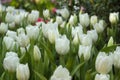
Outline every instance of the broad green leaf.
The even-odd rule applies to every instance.
[[[101,48],[103,49],[99,50],[107,53],[115,50],[118,45],[113,45],[112,46]]]

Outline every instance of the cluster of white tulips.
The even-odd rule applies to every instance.
[[[48,22],[41,21],[37,21],[39,18],[39,11],[35,10],[28,12],[22,9],[14,9],[16,8],[10,6],[6,7],[2,5],[0,5],[0,16],[1,20],[0,25],[0,70],[1,68],[0,75],[0,80],[55,80],[108,80],[115,80],[113,79],[119,80],[120,69],[120,48],[118,45],[116,49],[116,51],[114,47],[113,51],[105,52],[105,48],[107,49],[113,47],[115,42],[114,41],[115,35],[110,35],[112,36],[109,41],[106,41],[109,43],[104,46],[99,47],[105,39],[103,34],[105,29],[107,26],[105,21],[101,19],[99,21],[98,16],[94,15],[90,17],[88,13],[84,13],[83,14],[81,10],[78,16],[75,12],[74,14],[70,16],[69,10],[66,8],[62,9],[58,9],[56,12],[56,16],[51,18],[50,11],[47,9],[43,11],[43,15],[45,20],[48,20]],[[110,13],[109,21],[111,22],[111,25],[117,25],[119,22],[119,13]],[[99,49],[102,47],[104,49]]]

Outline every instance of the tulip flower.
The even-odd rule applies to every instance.
[[[109,54],[109,56],[104,52],[99,52],[99,53],[96,59],[95,66],[95,67],[97,71],[98,72],[102,74],[106,74],[110,72],[112,68],[113,62],[112,58]]]
[[[8,71],[9,72],[15,72],[18,64],[19,64],[19,59],[17,55],[17,53],[13,52],[8,52],[7,51],[6,56],[3,61],[3,65],[4,69]]]
[[[70,48],[70,42],[67,38],[66,35],[62,35],[64,36],[60,36],[60,37],[56,39],[55,44],[55,48],[58,54],[63,55],[67,54],[69,52]]]
[[[54,71],[53,75],[52,75],[50,80],[72,80],[72,77],[71,77],[69,72],[67,68],[65,68],[60,65],[60,67],[59,65],[55,71]]]
[[[29,69],[28,64],[20,64],[17,66],[16,73],[17,80],[29,80],[30,74],[30,73]]]

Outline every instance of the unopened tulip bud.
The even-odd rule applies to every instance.
[[[109,41],[108,42],[108,46],[107,44],[108,47],[113,45],[114,39],[113,41],[113,37],[110,37]]]
[[[117,23],[119,20],[119,12],[115,13],[114,11],[114,13],[110,13],[109,17],[109,21],[113,24]]]
[[[34,59],[35,61],[39,61],[41,57],[41,53],[37,45],[35,45],[34,48],[34,54],[33,52]]]

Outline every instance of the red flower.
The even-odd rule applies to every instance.
[[[37,22],[44,22],[43,18],[39,18],[38,17]]]

